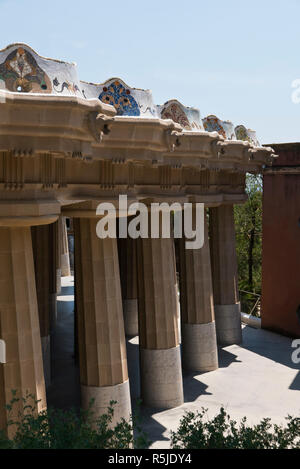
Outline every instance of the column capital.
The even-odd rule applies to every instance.
[[[43,225],[54,223],[58,219],[60,212],[60,205],[57,201],[51,200],[36,201],[28,200],[2,200],[0,203],[0,227],[19,227]]]

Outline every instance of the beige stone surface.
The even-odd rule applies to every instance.
[[[137,336],[139,334],[138,317],[138,300],[136,299],[124,299],[123,302],[124,324],[125,332],[126,336],[131,337]]]
[[[81,219],[74,222],[75,238],[75,252],[76,286],[81,285],[76,295],[76,308],[78,324],[79,349],[81,384],[94,387],[111,386],[125,382],[128,378],[127,362],[124,327],[119,269],[117,245],[116,239],[107,238],[103,240],[98,238],[96,234],[96,219]],[[78,255],[81,263],[77,261]]]
[[[125,333],[128,336],[134,336],[138,335],[138,307],[137,276],[137,241],[130,238],[118,238],[118,246],[120,270],[121,285],[122,289],[123,306]]]
[[[236,343],[240,343],[242,339],[238,289],[238,281],[237,260],[235,238],[235,230],[233,209],[233,205],[222,205],[222,206],[210,209],[210,241],[212,265],[212,272],[217,334],[218,340],[222,344],[230,345]]]
[[[145,405],[157,408],[173,408],[182,405],[184,401],[183,396],[183,388],[181,366],[181,362],[180,345],[172,348],[160,350],[157,350],[140,348],[141,374],[141,386],[142,400]]]
[[[200,249],[185,249],[185,238],[179,240],[180,276],[181,332],[182,354],[183,367],[187,370],[204,372],[213,370],[218,367],[218,362],[216,332],[214,318],[214,310],[209,242],[208,238],[207,217],[205,214],[204,223],[204,246]]]
[[[123,418],[129,422],[131,415],[131,402],[130,395],[129,380],[127,380],[123,383],[111,386],[104,386],[98,387],[81,385],[81,396],[83,409],[88,409],[92,401],[93,403],[91,409],[93,413],[93,417],[96,418],[108,412],[108,407],[110,407],[110,402],[113,401],[117,402],[113,405],[114,413],[111,424],[112,428]]]
[[[41,337],[46,337],[49,335],[50,325],[50,300],[49,302],[50,294],[51,272],[51,265],[54,261],[51,243],[50,234],[51,228],[49,224],[44,226],[36,226],[31,228],[34,261],[36,289],[40,324]]]
[[[237,279],[232,206],[223,204],[243,203],[245,199],[245,172],[260,170],[273,153],[270,149],[256,149],[245,143],[224,141],[217,133],[197,132],[183,132],[182,127],[171,120],[118,117],[114,108],[94,99],[86,100],[73,96],[37,95],[0,91],[0,328],[0,337],[8,341],[8,362],[0,367],[0,425],[7,419],[2,406],[8,399],[8,391],[12,386],[24,394],[27,387],[41,399],[40,409],[45,405],[45,396],[39,321],[45,350],[48,336],[55,326],[57,316],[55,298],[61,287],[61,275],[69,274],[66,238],[59,235],[59,215],[82,218],[75,222],[76,264],[76,311],[82,385],[98,389],[120,385],[127,382],[128,377],[117,245],[116,239],[99,240],[96,236],[95,208],[100,201],[111,201],[116,204],[119,195],[126,193],[130,201],[204,202],[213,208],[211,214],[213,283],[215,300],[224,330],[232,323],[236,329],[235,314],[224,314],[224,306],[238,304]],[[125,252],[127,261],[124,296],[126,331],[136,332],[136,302],[138,298],[140,342],[145,356],[164,354],[168,363],[174,363],[174,374],[165,368],[166,381],[155,390],[157,402],[164,402],[171,381],[176,382],[167,401],[175,405],[181,401],[182,378],[178,347],[179,342],[175,263],[173,241],[166,239],[138,240],[138,271],[135,270],[135,243],[129,244]],[[184,324],[213,324],[208,249],[184,255],[185,266],[183,312]],[[43,246],[43,252],[36,256],[36,286],[30,232],[30,226],[36,226],[34,246]],[[164,376],[156,360],[154,376]],[[39,226],[52,223],[44,232]],[[145,379],[147,358],[142,366]]]
[[[218,355],[216,333],[215,323],[214,321],[207,324],[189,324],[187,323],[182,325],[182,358],[183,368],[186,370],[204,372],[212,371],[218,369]]]
[[[31,232],[29,227],[22,228],[0,228],[0,336],[6,342],[7,360],[6,364],[0,364],[0,428],[5,428],[7,415],[3,406],[11,401],[11,390],[16,390],[19,397],[25,397],[27,393],[31,393],[40,401],[37,406],[39,411],[46,407],[45,387],[39,321],[35,282]],[[22,406],[20,402],[15,409],[14,417],[19,409],[22,413]]]
[[[222,205],[222,206],[210,209],[210,243],[212,266],[212,272],[214,296],[214,300],[215,304],[232,304],[239,301],[238,294],[237,258],[236,254],[235,237],[235,230],[233,210],[233,205]]]
[[[241,311],[240,304],[239,302],[232,305],[215,305],[215,311],[216,321],[218,325],[217,330],[217,339],[220,344],[225,345],[239,344],[242,342],[241,319]]]
[[[175,347],[179,344],[179,338],[177,316],[177,300],[174,245],[173,239],[164,239],[160,238],[154,239],[138,239],[138,292],[139,300],[138,304],[139,310],[139,331],[141,347],[145,349],[169,349]]]
[[[60,217],[59,220],[59,238],[60,244],[61,266],[61,275],[64,276],[69,276],[71,275],[70,266],[69,251],[67,235],[66,218],[64,217]]]
[[[180,292],[181,314],[183,324],[206,324],[214,321],[214,303],[212,285],[212,280],[209,243],[208,239],[207,224],[207,219],[205,216],[204,221],[204,229],[205,235],[203,248],[199,249],[185,249],[185,238],[179,239],[180,271]]]

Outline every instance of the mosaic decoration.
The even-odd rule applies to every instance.
[[[235,129],[236,136],[238,140],[247,141],[251,142],[250,141],[250,139],[248,135],[247,136],[247,131],[245,127],[242,125],[238,126]]]
[[[21,47],[18,47],[7,56],[4,62],[0,64],[0,79],[4,81],[6,88],[10,91],[45,93],[51,93],[52,89],[50,80],[47,74],[40,68],[32,54],[28,51]]]
[[[202,120],[198,109],[185,106],[175,99],[169,100],[162,105],[155,105],[153,99],[151,90],[142,89],[129,87],[122,79],[115,77],[98,84],[85,82],[78,79],[76,64],[43,57],[39,55],[26,44],[19,43],[11,45],[0,51],[0,90],[8,90],[12,92],[39,93],[44,93],[61,96],[77,96],[87,99],[98,99],[107,104],[114,106],[118,116],[130,116],[134,117],[170,119],[180,125],[186,132],[191,131],[195,132],[204,130],[219,133],[225,140],[241,140],[250,142],[254,146],[260,146],[256,136],[256,132],[240,125],[235,128],[230,121],[223,121],[214,115],[210,115]]]
[[[90,83],[82,81],[80,82],[81,92],[86,99],[93,99],[98,98],[103,102],[114,106],[117,111],[117,115],[151,118],[157,118],[158,116],[157,109],[153,102],[152,93],[150,90],[139,89],[130,87],[120,78],[115,77],[107,80],[103,84]]]
[[[203,121],[204,129],[209,132],[213,132],[214,131],[220,133],[218,134],[225,138],[223,139],[230,140],[236,140],[233,123],[229,121],[222,121],[217,117],[214,115],[210,115],[203,119]]]
[[[66,89],[72,93],[76,94],[76,92],[78,92],[82,94],[79,88],[76,84],[65,81],[62,83],[61,84],[56,76],[53,80],[53,86],[55,90],[57,93],[61,93]],[[59,88],[60,86],[60,90]]]
[[[163,119],[171,119],[175,122],[181,125],[185,130],[190,131],[202,131],[204,130],[199,110],[195,108],[187,107],[183,105],[178,101],[174,99],[168,101],[162,106],[157,106],[159,116]]]
[[[145,104],[139,104],[139,108],[141,112],[141,113],[146,114],[151,114],[152,117],[157,117],[157,115],[155,107],[153,105],[152,107],[144,105]]]
[[[247,141],[258,148],[260,145],[260,144],[256,136],[256,132],[254,130],[248,129],[243,125],[240,125],[235,128],[235,131],[236,137],[238,140]]]
[[[207,116],[203,121],[204,127],[207,132],[217,132],[221,135],[226,139],[226,134],[224,129],[222,125],[220,120],[215,116]]]
[[[100,93],[99,98],[104,103],[114,106],[119,116],[140,116],[140,111],[139,106],[137,102],[131,94],[131,90],[127,88],[119,81],[113,81],[108,85],[103,87],[103,91]]]
[[[166,103],[163,108],[161,112],[161,118],[164,119],[170,119],[179,124],[185,129],[187,130],[191,130],[191,126],[187,117],[185,113],[178,103],[176,102],[171,102],[170,104]]]

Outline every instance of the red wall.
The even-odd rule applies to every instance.
[[[300,337],[300,320],[295,313],[300,305],[300,142],[299,144],[289,144],[271,145],[279,157],[273,165],[272,173],[265,173],[264,178],[263,207],[263,253],[262,276],[262,327],[294,337]],[[298,174],[279,174],[276,170],[299,171]]]

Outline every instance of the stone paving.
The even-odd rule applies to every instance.
[[[143,426],[153,444],[152,448],[169,448],[169,430],[177,429],[180,419],[185,411],[207,408],[209,416],[215,416],[222,404],[232,417],[238,420],[246,415],[250,423],[255,423],[264,417],[271,417],[274,422],[283,423],[287,414],[300,415],[300,365],[293,364],[291,357],[292,352],[291,339],[266,331],[243,326],[243,344],[219,348],[219,369],[208,373],[184,375],[184,387],[185,401],[184,405],[167,411],[147,408],[142,408]],[[74,329],[73,314],[73,278],[62,278],[62,292],[58,299],[58,323],[53,342],[55,353],[52,363],[53,381],[47,393],[48,404],[60,407],[80,407],[79,369],[75,364],[73,352],[73,333]],[[138,396],[139,389],[138,338],[133,338],[127,341],[128,363],[132,396]]]

